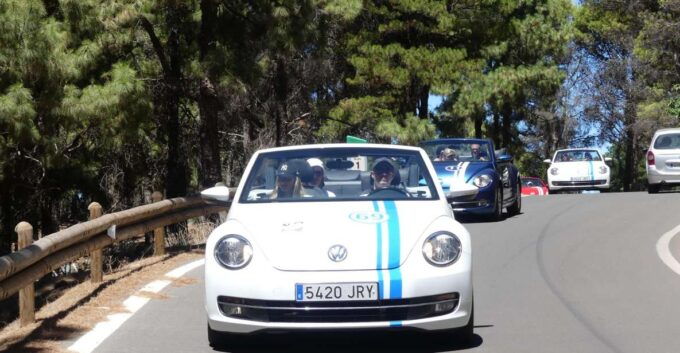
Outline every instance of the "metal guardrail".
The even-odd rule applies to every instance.
[[[34,282],[63,265],[83,257],[90,256],[91,274],[91,281],[98,284],[103,279],[102,249],[117,242],[143,236],[150,231],[154,231],[154,255],[165,255],[165,226],[182,222],[192,218],[214,214],[229,209],[224,206],[209,205],[199,197],[187,197],[162,200],[162,194],[156,191],[152,196],[154,203],[110,214],[102,215],[102,206],[95,202],[89,204],[90,220],[51,234],[33,242],[33,227],[27,222],[20,222],[15,229],[18,235],[18,250],[0,258],[0,301],[19,292],[20,320],[22,326],[35,322],[35,305]]]

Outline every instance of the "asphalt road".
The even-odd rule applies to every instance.
[[[489,352],[680,352],[680,277],[661,261],[656,250],[656,243],[662,235],[680,224],[680,192],[649,195],[645,193],[611,193],[607,194],[562,195],[524,198],[523,214],[497,222],[470,222],[466,224],[473,237],[476,338],[471,346],[462,346],[438,336],[405,332],[372,332],[368,333],[269,335],[252,337],[230,347],[225,351],[234,352],[308,351],[353,352],[437,352],[454,351]],[[202,266],[186,275],[197,279],[196,284],[180,287],[169,287],[162,293],[169,298],[152,300],[98,347],[95,352],[209,352],[203,303]],[[680,259],[680,234],[670,243],[676,259]]]

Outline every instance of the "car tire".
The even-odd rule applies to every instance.
[[[655,194],[659,192],[660,190],[660,185],[658,184],[648,184],[648,185],[647,189],[649,194]]]
[[[514,216],[520,214],[521,210],[521,189],[519,184],[518,184],[515,196],[515,201],[507,208],[509,215]]]

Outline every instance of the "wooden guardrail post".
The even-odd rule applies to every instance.
[[[91,282],[94,283],[101,283],[103,280],[103,249],[95,249],[90,254],[90,260]],[[103,212],[102,207],[99,203],[93,202],[88,206],[89,214],[89,220],[92,220],[102,216]]]
[[[19,302],[20,322],[20,326],[25,326],[35,322],[35,295],[34,284],[32,281],[31,284],[19,290]],[[16,226],[15,231],[18,236],[18,249],[22,249],[29,246],[33,243],[33,228],[28,222],[21,222]]]
[[[160,256],[165,255],[165,227],[161,227],[154,229],[154,256]],[[155,191],[151,196],[153,202],[158,202],[163,200],[163,195],[160,191]]]

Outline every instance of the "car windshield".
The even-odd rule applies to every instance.
[[[491,156],[490,145],[485,142],[455,141],[443,141],[441,142],[435,142],[425,143],[421,145],[433,162],[482,162],[489,161]]]
[[[348,200],[388,200],[392,199],[415,200],[430,200],[437,199],[438,195],[432,179],[418,151],[389,148],[310,148],[262,153],[257,158],[248,176],[240,199],[241,203],[295,202],[337,201]]]
[[[654,145],[654,149],[680,149],[680,134],[665,134],[659,136],[656,140]]]
[[[594,150],[569,150],[567,151],[561,151],[557,152],[553,162],[555,163],[568,162],[596,161],[600,161],[602,160],[598,151]]]
[[[537,178],[527,178],[523,177],[522,176],[521,181],[522,186],[532,187],[535,186],[542,186],[542,182]]]

